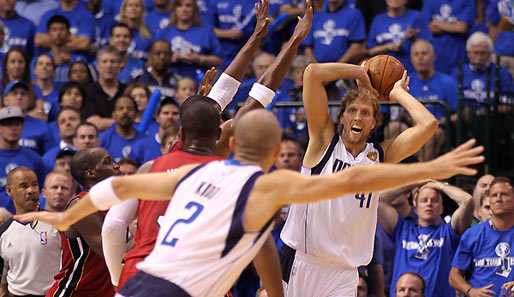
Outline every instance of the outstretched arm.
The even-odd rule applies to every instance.
[[[197,165],[188,165],[182,167],[172,173],[153,173],[124,176],[110,178],[99,183],[94,186],[89,193],[82,198],[73,206],[68,209],[64,212],[56,213],[44,212],[33,212],[20,215],[15,219],[26,222],[28,221],[39,220],[52,224],[57,229],[63,231],[68,229],[69,227],[83,218],[100,210],[104,210],[125,200],[137,197],[143,200],[170,200],[180,179]]]
[[[283,291],[281,277],[282,277],[281,270],[280,261],[278,255],[276,244],[271,234],[269,234],[266,240],[261,249],[256,256],[253,261],[253,263],[266,291],[270,297],[283,297]]]
[[[465,230],[469,228],[473,219],[473,215],[474,205],[472,195],[455,186],[437,181],[432,181],[423,186],[422,188],[428,187],[441,192],[447,195],[447,196],[458,204],[458,209],[454,213],[452,217],[451,224],[452,228],[456,231],[457,234],[462,235]]]
[[[309,33],[312,23],[313,10],[311,6],[311,0],[307,0],[306,8],[306,12],[303,18],[298,17],[299,21],[292,36],[282,49],[277,57],[269,67],[268,67],[263,75],[257,83],[265,86],[274,92],[276,92],[281,84],[298,49],[301,43]],[[265,107],[263,104],[254,98],[248,97],[241,109],[237,113],[234,120],[234,125],[240,117],[251,110]]]
[[[407,92],[408,88],[409,79],[405,70],[402,79],[395,84],[390,94],[392,102],[398,101],[408,112],[413,119],[414,125],[401,133],[399,136],[392,140],[383,142],[382,146],[384,150],[385,158],[385,162],[390,163],[397,163],[409,156],[417,152],[435,133],[438,127],[438,123],[435,117],[415,98]]]

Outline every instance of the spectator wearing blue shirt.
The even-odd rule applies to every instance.
[[[131,32],[130,28],[126,25],[122,23],[118,23],[111,27],[109,40],[109,44],[115,48],[120,52],[121,56],[121,61],[120,70],[118,76],[119,80],[124,83],[128,80],[130,76],[138,75],[142,73],[144,68],[144,64],[142,60],[134,57],[128,54],[128,50],[132,41]]]
[[[396,246],[395,261],[392,284],[396,284],[399,277],[406,272],[416,272],[424,278],[427,284],[426,296],[455,296],[455,290],[447,283],[451,267],[451,261],[459,243],[460,236],[470,225],[473,218],[473,203],[472,196],[459,188],[436,181],[429,181],[420,188],[413,198],[413,202],[418,218],[416,222],[408,221],[399,216],[398,211],[386,202],[380,201],[378,212],[378,218],[385,231],[391,236]],[[441,216],[443,212],[443,193],[458,204],[458,208],[455,212],[450,223],[441,222]],[[395,296],[395,288],[391,285],[390,297]]]
[[[511,296],[514,283],[513,263],[514,253],[512,247],[514,240],[514,197],[513,182],[507,177],[496,177],[491,184],[489,192],[489,200],[492,213],[492,217],[489,221],[481,223],[467,230],[462,237],[453,261],[449,279],[450,284],[458,291],[467,296],[500,296],[501,288],[506,286],[506,295],[501,296]]]
[[[397,0],[386,0],[388,12],[377,15],[372,22],[368,37],[368,53],[372,56],[379,54],[388,54],[397,58],[405,67],[408,72],[415,70],[410,61],[410,48],[417,37],[430,41],[432,40],[432,34],[428,28],[428,24],[421,16],[420,12],[406,8],[408,0],[395,1]]]
[[[13,107],[17,107],[21,109],[25,116],[23,130],[20,141],[20,145],[31,149],[38,154],[42,155],[55,145],[55,141],[49,128],[46,122],[27,115],[27,113],[31,104],[31,99],[29,95],[29,87],[25,82],[19,81],[11,81],[5,88],[3,102],[4,106]]]
[[[360,11],[352,7],[344,0],[330,0],[327,9],[314,14],[312,28],[309,34],[302,44],[305,45],[305,54],[315,62],[325,63],[326,62],[356,62],[362,55],[365,50],[363,46],[363,42],[366,38],[364,20]]]
[[[463,80],[464,98],[469,99],[474,99],[481,103],[485,103],[487,96],[487,67],[491,67],[490,74],[490,98],[494,98],[494,85],[496,73],[496,64],[490,62],[491,55],[493,50],[493,44],[489,36],[481,32],[475,32],[467,39],[466,46],[467,56],[470,62],[463,65]],[[507,96],[514,97],[514,85],[512,77],[506,68],[500,66],[500,85],[501,99],[508,92]],[[452,72],[452,76],[456,81],[459,76],[458,68]]]
[[[56,69],[56,65],[53,59],[50,55],[46,54],[42,54],[36,58],[34,68],[34,72],[35,78],[33,86],[34,90],[39,89],[39,90],[34,92],[40,92],[44,101],[44,111],[48,118],[48,122],[55,121],[60,108],[58,102],[58,93],[59,89],[54,82],[54,77]]]
[[[225,0],[215,1],[214,25],[213,30],[220,42],[221,48],[222,49],[221,54],[223,61],[221,68],[223,70],[228,66],[245,43],[246,39],[243,31],[246,27],[251,26],[251,19],[255,16],[254,9],[254,5],[255,1]]]
[[[29,20],[17,14],[15,10],[15,5],[16,1],[0,1],[0,19],[4,25],[4,43],[0,50],[2,53],[6,53],[10,48],[15,47],[22,48],[31,57],[34,53],[34,45],[35,25]]]
[[[161,103],[157,113],[156,120],[159,127],[158,132],[149,135],[140,139],[135,143],[129,156],[139,164],[143,164],[148,161],[156,158],[162,155],[161,152],[161,146],[164,134],[168,130],[177,130],[180,122],[179,109],[178,103],[171,98],[165,98]]]
[[[144,22],[144,4],[143,0],[124,0],[121,7],[120,18],[120,23],[126,24],[131,30],[132,41],[128,50],[129,54],[134,58],[147,60],[148,56],[148,51],[151,44],[152,38],[151,32]]]
[[[487,25],[491,39],[494,41],[494,54],[493,61],[496,61],[496,55],[501,55],[501,65],[507,68],[512,76],[514,77],[514,32],[512,29],[514,22],[514,4],[512,1],[504,0],[491,0],[487,10],[486,19]]]
[[[200,15],[203,24],[212,27],[215,25],[215,17],[216,5],[215,0],[197,0],[197,4],[199,8]]]
[[[79,111],[70,107],[65,107],[61,109],[57,118],[57,124],[59,132],[59,140],[58,144],[49,150],[43,155],[42,159],[45,166],[46,172],[50,172],[54,170],[54,166],[57,154],[60,150],[65,149],[70,149],[76,151],[76,149],[72,143],[73,139],[76,129],[80,123],[81,119]]]
[[[429,23],[429,27],[434,37],[433,42],[436,57],[435,68],[439,71],[450,74],[459,62],[465,61],[465,40],[467,31],[474,23],[476,15],[476,8],[475,1],[461,0],[433,0],[429,1],[423,1],[423,7],[422,11],[423,17]]]
[[[41,183],[43,179],[43,165],[39,155],[30,149],[24,147],[20,147],[19,142],[20,141],[24,123],[24,115],[21,109],[14,107],[5,107],[0,110],[0,198],[0,206],[5,208],[15,214],[15,208],[12,200],[5,191],[5,187],[7,184],[7,174],[13,169],[19,166],[25,166],[35,171]]]
[[[94,17],[94,40],[92,43],[92,49],[96,50],[102,47],[108,43],[108,38],[111,28],[115,23],[114,17],[103,10],[101,6],[103,0],[89,0],[87,3],[87,9],[91,12]]]
[[[154,9],[146,14],[145,19],[145,23],[151,32],[152,36],[158,36],[170,23],[170,18],[172,11],[172,1],[166,0],[152,0],[154,5]]]
[[[36,27],[40,22],[40,20],[44,13],[48,12],[47,11],[55,9],[59,7],[58,1],[52,0],[17,0],[15,5],[15,9],[18,14],[30,20]]]
[[[107,0],[102,2],[102,9],[107,13],[113,16],[115,16],[114,17],[116,21],[120,21],[120,13],[123,2],[123,0]],[[145,12],[149,13],[150,12],[154,9],[152,0],[144,0],[144,2]]]
[[[99,136],[99,132],[95,125],[88,122],[81,122],[76,129],[75,133],[73,137],[73,146],[79,151],[90,148],[97,147],[99,146],[100,142]]]
[[[178,81],[181,77],[170,70],[172,59],[172,54],[171,47],[168,41],[161,39],[153,41],[149,54],[148,65],[141,75],[131,76],[127,83],[132,83],[136,82],[145,84],[153,93],[156,89],[160,89],[162,95],[161,99],[165,97],[174,97]]]
[[[199,73],[205,73],[209,68],[219,66],[222,64],[220,43],[210,27],[202,25],[199,13],[199,9],[195,0],[175,0],[172,5],[171,25],[163,30],[159,37],[170,42],[173,54],[174,68],[179,75],[196,79]]]
[[[437,99],[445,101],[449,106],[452,117],[452,121],[456,120],[456,113],[458,102],[458,86],[456,81],[451,77],[441,72],[436,71],[434,64],[435,57],[432,45],[427,41],[420,39],[415,42],[411,48],[411,61],[417,73],[410,75],[410,94],[419,100],[432,99]],[[443,129],[439,128],[434,136],[426,143],[422,149],[420,157],[421,160],[429,160],[440,154],[445,137]],[[445,110],[440,105],[430,104],[425,107],[441,122],[445,122]]]
[[[116,99],[114,111],[112,113],[112,117],[115,122],[109,129],[101,133],[100,134],[100,146],[107,150],[111,155],[114,161],[116,162],[120,159],[129,156],[135,143],[145,135],[137,131],[134,127],[134,120],[137,114],[137,106],[134,100],[129,97],[122,96]]]
[[[87,9],[86,4],[78,0],[60,0],[58,8],[48,11],[43,15],[37,28],[34,42],[36,46],[43,48],[48,50],[52,48],[53,43],[47,31],[47,24],[51,17],[55,15],[61,15],[67,18],[70,25],[69,30],[71,34],[65,44],[68,51],[72,52],[83,51],[88,51],[90,45],[94,38],[94,27],[95,21],[93,16]]]

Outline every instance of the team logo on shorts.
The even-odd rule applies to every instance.
[[[376,162],[378,156],[377,152],[370,152],[367,154],[367,158],[374,162]]]
[[[47,232],[40,232],[40,244],[42,245],[46,245],[48,241],[48,239]]]

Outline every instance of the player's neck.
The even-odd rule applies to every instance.
[[[263,159],[252,154],[247,154],[243,152],[236,152],[236,153],[233,159],[241,163],[251,165],[256,165],[261,167],[263,171],[267,173],[270,169],[273,164],[274,163],[268,164],[271,163],[266,161],[268,160],[263,160]]]
[[[8,10],[10,11],[4,10],[0,10],[0,18],[7,19],[14,17],[16,15],[16,11],[14,10]]]
[[[0,139],[0,149],[7,150],[16,150],[20,148],[18,141],[14,142],[5,141],[4,139]]]
[[[492,218],[492,222],[494,229],[500,231],[504,231],[508,230],[514,226],[514,215],[512,214],[505,214],[500,216],[498,215],[493,215]]]
[[[350,152],[351,153],[353,157],[357,157],[364,149],[366,146],[366,142],[358,143],[351,143],[343,138],[342,139],[342,140],[345,146],[346,150]]]
[[[183,144],[182,151],[183,151],[194,154],[205,155],[214,155],[215,153],[215,143],[207,143],[196,141],[191,141],[193,142],[184,141]]]

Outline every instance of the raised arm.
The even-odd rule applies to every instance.
[[[307,7],[306,12],[303,18],[298,17],[299,20],[292,36],[289,40],[283,47],[279,54],[270,66],[268,67],[263,75],[257,83],[262,85],[275,92],[277,91],[289,69],[291,63],[296,54],[301,42],[305,39],[309,32],[312,24],[313,11],[311,5],[311,0],[307,0],[306,7]],[[247,99],[236,115],[234,121],[234,125],[241,116],[254,109],[264,108],[265,106],[261,102],[250,96]]]
[[[170,200],[175,190],[175,187],[181,178],[197,165],[188,165],[180,168],[172,173],[153,173],[124,176],[110,178],[99,183],[94,186],[89,193],[82,198],[73,206],[68,209],[64,212],[56,213],[44,212],[32,212],[21,215],[15,218],[21,221],[27,221],[40,220],[52,224],[58,230],[65,231],[72,225],[83,218],[100,210],[104,210],[125,200],[137,197],[143,200]],[[93,204],[91,195],[95,196]]]
[[[387,233],[391,233],[394,229],[397,224],[399,216],[398,211],[393,207],[389,204],[383,201],[382,200],[380,196],[380,199],[378,209],[378,219],[380,223],[386,232]]]
[[[362,85],[371,89],[371,84],[368,77],[366,67],[362,66],[342,63],[327,63],[321,64],[315,63],[308,66],[305,70],[303,80],[303,101],[307,118],[309,138],[309,144],[304,159],[304,165],[308,167],[313,167],[320,159],[324,151],[330,142],[335,132],[334,124],[328,113],[328,103],[327,94],[323,84],[339,79],[357,79],[362,81]]]
[[[284,205],[296,203],[309,203],[353,193],[368,193],[397,187],[428,178],[437,179],[445,179],[458,174],[469,175],[475,175],[477,171],[466,166],[483,162],[483,156],[478,156],[483,150],[482,146],[473,148],[475,140],[471,140],[452,151],[440,157],[429,162],[410,164],[379,164],[367,166],[355,166],[333,174],[321,176],[305,176],[293,171],[285,170],[278,170],[262,177],[257,181],[248,202],[243,221],[246,230],[258,231],[269,218]]]
[[[469,228],[473,219],[473,215],[474,205],[472,195],[455,186],[446,183],[442,183],[438,181],[431,181],[422,187],[428,187],[441,192],[445,194],[451,199],[457,203],[458,207],[452,216],[451,225],[458,235],[462,235],[465,230]]]
[[[412,118],[414,126],[407,129],[394,139],[383,142],[382,146],[384,150],[385,158],[385,162],[390,163],[396,163],[416,153],[435,133],[438,127],[438,123],[435,117],[415,98],[407,92],[409,80],[406,71],[401,80],[395,84],[390,94],[392,102],[397,101],[405,108]]]

